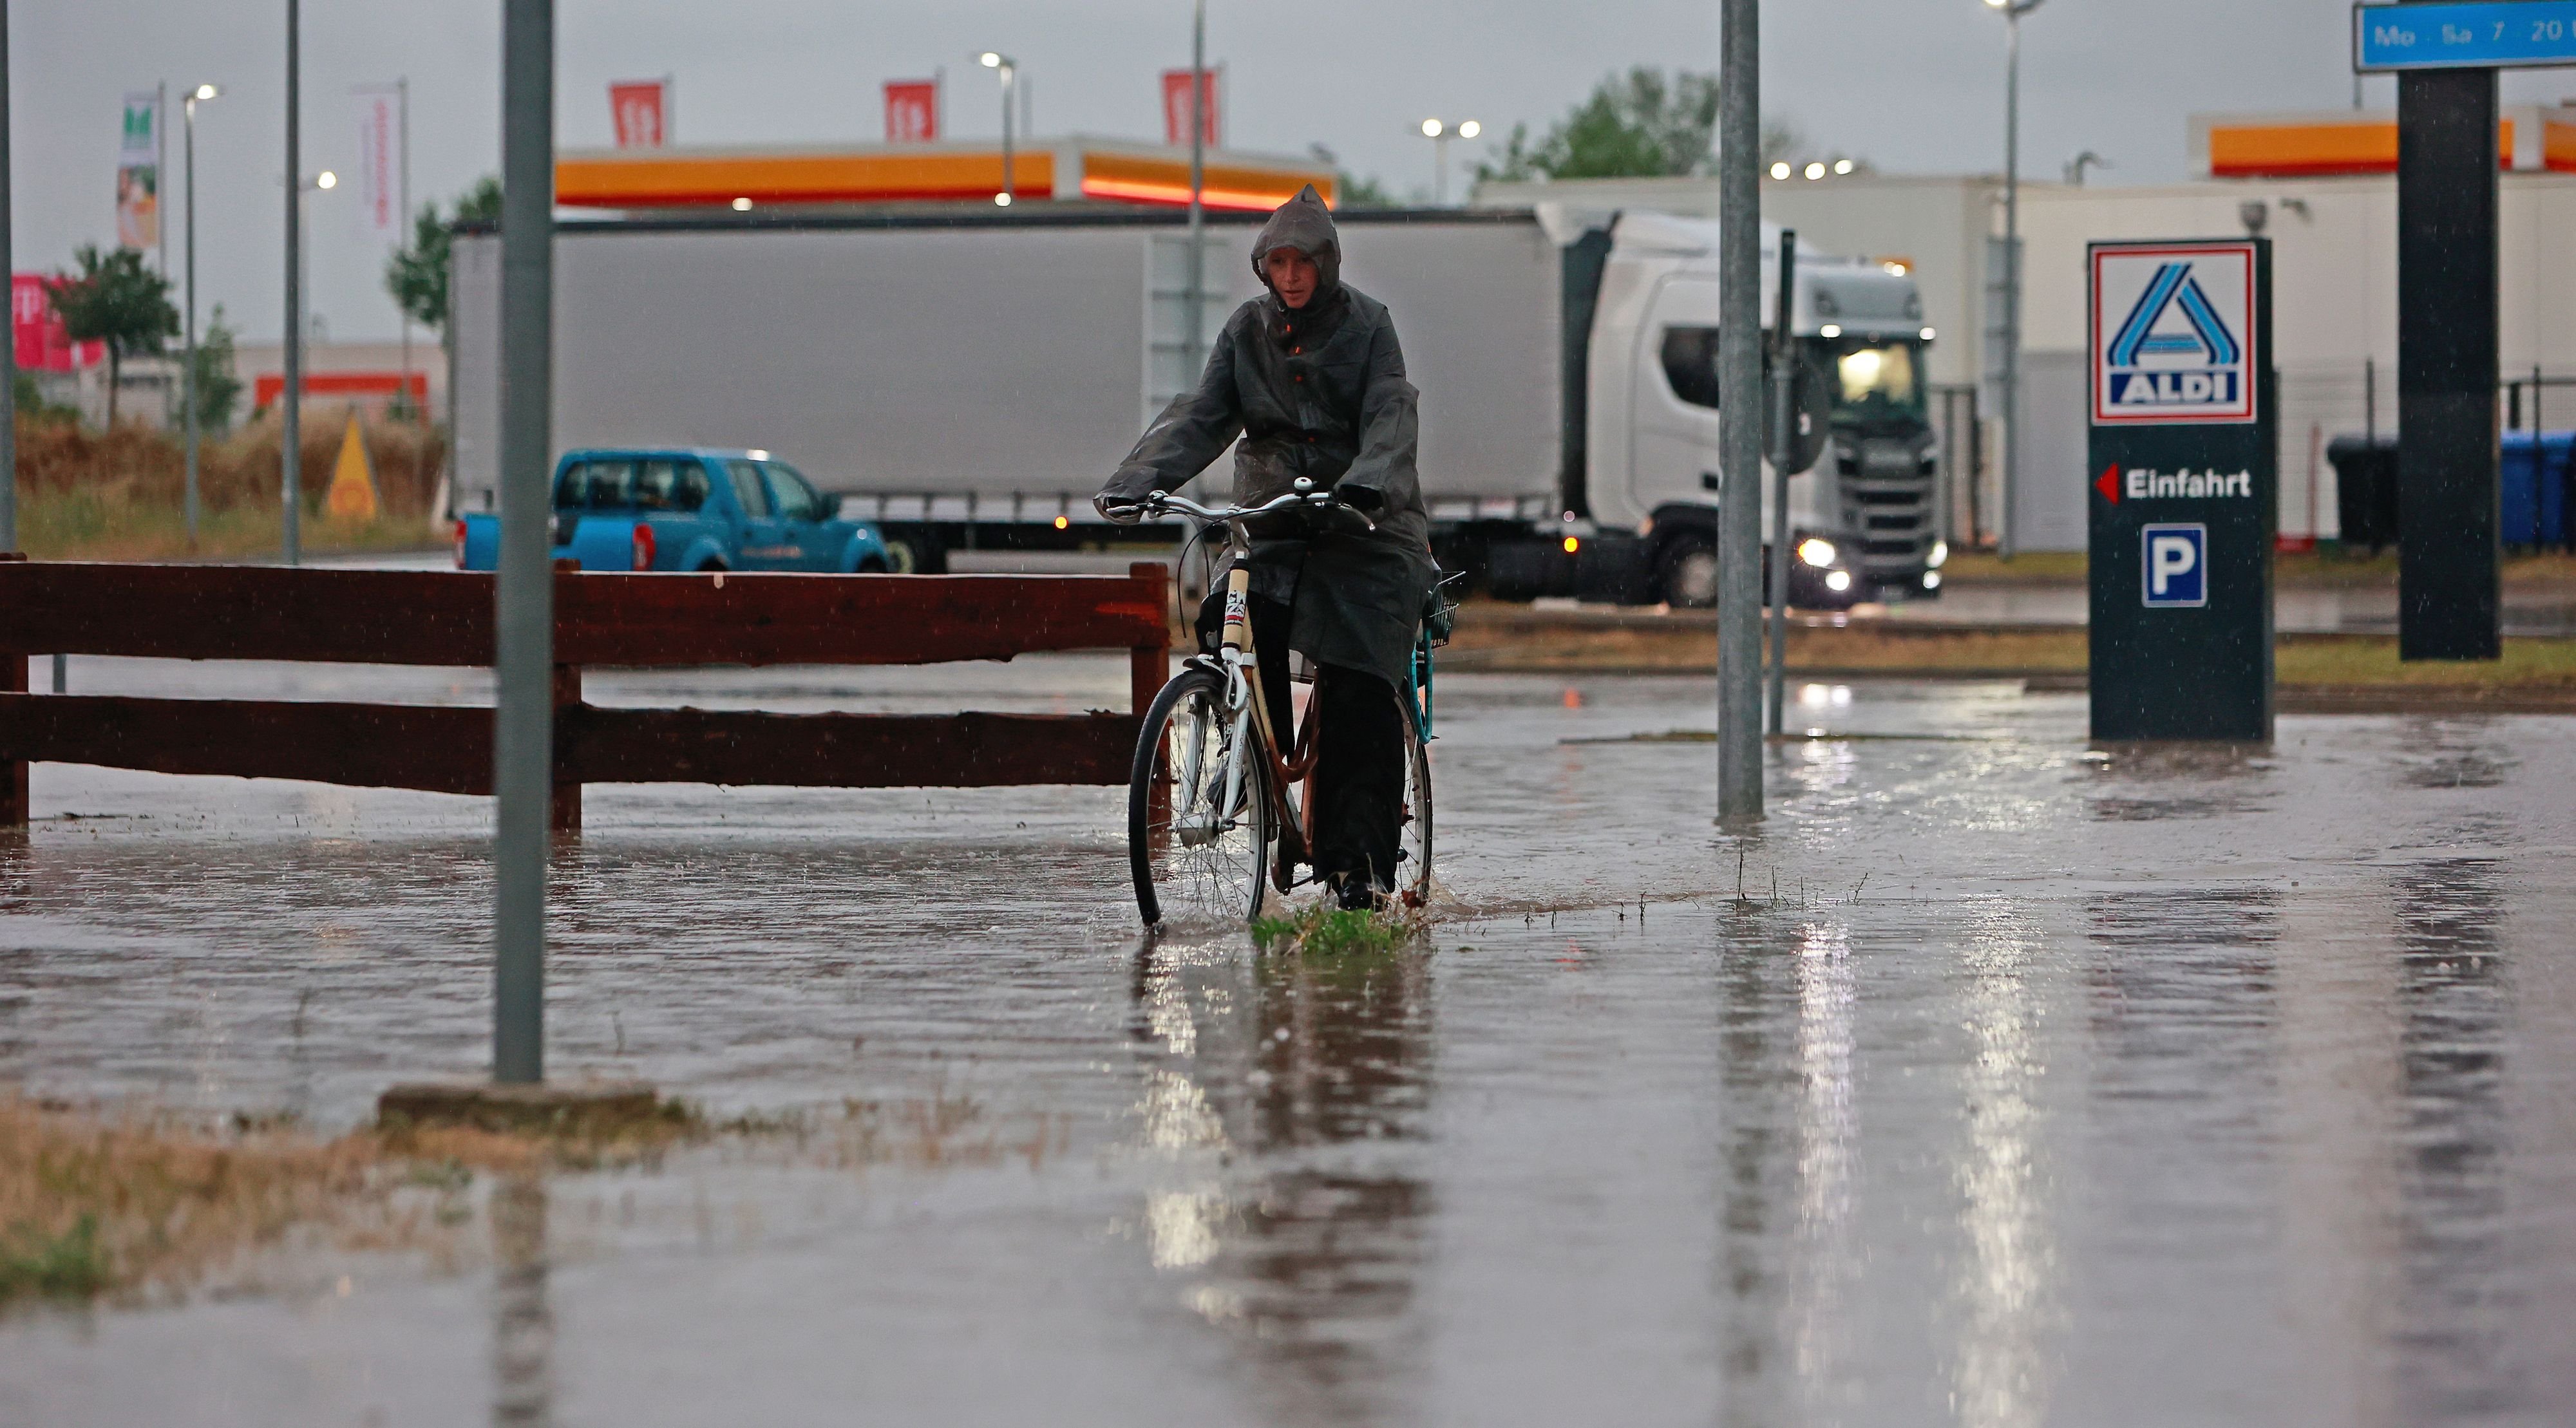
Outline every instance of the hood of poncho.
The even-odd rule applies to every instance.
[[[1311,183],[1273,213],[1258,234],[1250,252],[1253,269],[1265,288],[1269,287],[1264,258],[1274,248],[1289,247],[1303,252],[1318,267],[1318,286],[1309,306],[1320,306],[1338,293],[1341,256],[1337,230],[1327,205]]]

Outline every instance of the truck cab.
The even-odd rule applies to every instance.
[[[1829,255],[1800,243],[1790,310],[1801,379],[1801,431],[1822,434],[1821,454],[1813,468],[1790,478],[1791,601],[1802,606],[1841,607],[1893,593],[1924,594],[1938,589],[1937,567],[1946,557],[1936,510],[1937,460],[1926,405],[1923,352],[1936,334],[1922,323],[1921,299],[1910,277],[1874,262]],[[1655,596],[1678,606],[1709,606],[1716,597],[1716,511],[1721,487],[1717,364],[1720,311],[1718,224],[1660,214],[1631,212],[1614,219],[1589,340],[1587,490],[1591,517],[1599,529],[1639,531],[1647,579]],[[1768,322],[1777,310],[1779,228],[1764,225],[1761,308]],[[1766,462],[1761,529],[1770,536],[1772,484]]]
[[[817,491],[803,475],[765,450],[580,449],[565,453],[553,474],[553,557],[577,560],[584,571],[790,571],[864,573],[891,570],[885,544],[874,525],[839,519],[838,501]],[[499,547],[499,517],[475,512],[455,522],[453,555],[460,570],[495,569]]]

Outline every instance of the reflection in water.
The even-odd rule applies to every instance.
[[[1138,1110],[1143,1147],[1171,1159],[1175,1179],[1147,1194],[1143,1232],[1155,1268],[1194,1276],[1179,1300],[1230,1335],[1262,1373],[1267,1412],[1290,1421],[1372,1421],[1386,1416],[1421,1260],[1429,1190],[1396,1160],[1397,1147],[1422,1135],[1428,1071],[1428,949],[1377,955],[1245,954],[1236,947],[1147,946],[1139,955],[1131,1036],[1149,1061]]]
[[[1814,1388],[1847,1380],[1854,1367],[1848,1330],[1854,1316],[1846,1295],[1857,1285],[1859,1267],[1853,1218],[1855,1159],[1858,1138],[1853,1075],[1855,993],[1846,926],[1809,925],[1801,930],[1796,969],[1799,1009],[1797,1029],[1798,1059],[1803,1082],[1798,1129],[1798,1213],[1793,1235],[1790,1293],[1794,1362],[1801,1383]]]
[[[2505,904],[2492,863],[2477,858],[2428,862],[2398,874],[2394,884],[2400,955],[2400,1033],[2403,1123],[2398,1129],[2402,1267],[2397,1343],[2400,1422],[2429,1423],[2484,1418],[2521,1399],[2504,1369],[2513,1306],[2495,1287],[2507,1269],[2504,1251],[2508,1126],[2503,1094],[2504,1052],[2511,1010],[2498,935]]]
[[[1784,1239],[1779,1221],[1795,1190],[1781,1183],[1794,1174],[1802,1076],[1784,1052],[1802,1018],[1795,933],[1765,921],[1762,925],[1728,937],[1721,943],[1721,1103],[1723,1116],[1720,1260],[1723,1406],[1720,1421],[1745,1424],[1790,1424],[1806,1418],[1796,1407],[1797,1366],[1784,1362],[1778,1301],[1785,1270],[1773,1262]]]
[[[551,1358],[555,1329],[548,1293],[547,1222],[549,1197],[542,1177],[533,1174],[509,1178],[494,1188],[489,1207],[497,1266],[493,1297],[494,1424],[499,1428],[539,1428],[551,1422]]]
[[[1979,909],[1966,951],[1965,1027],[1970,1039],[1964,1073],[1968,1143],[1956,1169],[1968,1255],[1954,1286],[1960,1311],[1951,1377],[1959,1422],[1986,1428],[2021,1428],[2046,1422],[2048,1397],[2042,1336],[2050,1320],[2049,1288],[2055,1281],[2054,1253],[2035,1150],[2042,1138],[2039,1086],[2046,1066],[2037,1048],[2039,1009],[2030,977],[2041,939],[2020,910],[1996,903]]]

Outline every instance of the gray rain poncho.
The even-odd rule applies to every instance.
[[[1405,689],[1417,629],[1435,574],[1416,466],[1417,404],[1390,315],[1383,305],[1339,281],[1341,255],[1331,214],[1311,185],[1272,214],[1252,246],[1256,274],[1274,247],[1298,248],[1318,265],[1318,286],[1304,309],[1289,309],[1274,292],[1243,304],[1225,324],[1196,387],[1178,395],[1151,425],[1103,489],[1103,497],[1128,501],[1155,490],[1175,493],[1236,440],[1234,501],[1250,506],[1286,493],[1300,476],[1321,488],[1359,491],[1377,530],[1365,531],[1345,514],[1332,523],[1301,516],[1256,529],[1250,567],[1254,593],[1293,607],[1291,646],[1319,662],[1367,671]]]

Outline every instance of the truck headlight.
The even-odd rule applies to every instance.
[[[1853,582],[1850,572],[1841,570],[1828,571],[1824,578],[1824,583],[1829,590],[1838,594],[1849,590]]]
[[[1936,539],[1928,556],[1927,564],[1929,568],[1938,569],[1945,564],[1950,552],[1946,539]]]
[[[1797,545],[1796,552],[1801,562],[1814,567],[1827,567],[1835,562],[1838,552],[1833,543],[1820,537],[1810,537]]]

